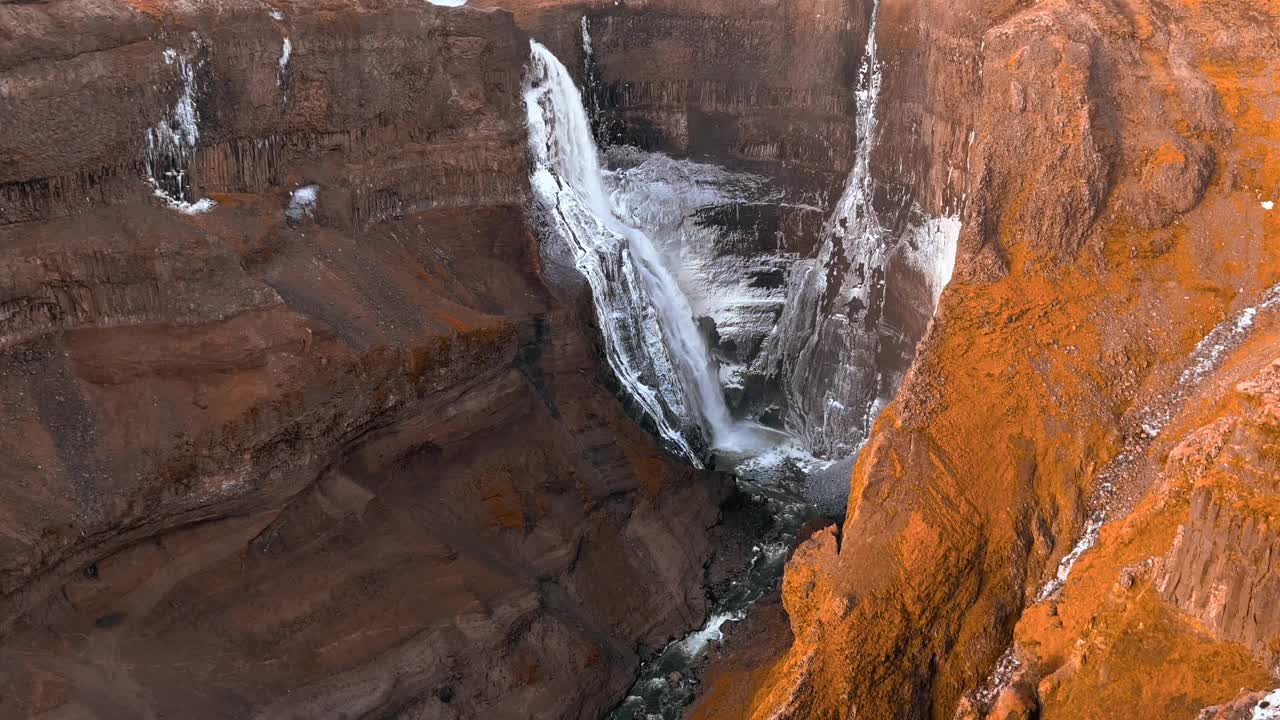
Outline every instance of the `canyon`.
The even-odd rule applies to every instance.
[[[455,7],[412,0],[0,0],[0,445],[0,706],[6,717],[733,718],[983,720],[1272,717],[1280,681],[1280,584],[1270,571],[1280,540],[1280,3],[1263,0],[473,0]]]

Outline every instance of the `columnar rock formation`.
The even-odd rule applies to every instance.
[[[525,123],[519,90],[528,44],[508,13],[442,9],[419,2],[289,3],[65,2],[0,5],[0,364],[0,445],[0,703],[5,717],[598,717],[626,690],[641,653],[702,622],[706,602],[701,580],[728,479],[679,467],[631,420],[603,382],[581,282],[545,279],[525,215],[528,198]]]

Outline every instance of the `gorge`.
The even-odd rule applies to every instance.
[[[0,446],[0,716],[43,718],[721,718],[1003,720],[1138,717],[1220,720],[1268,717],[1280,682],[1280,585],[1270,571],[1280,528],[1280,214],[1280,4],[1267,0],[51,0],[0,3]]]

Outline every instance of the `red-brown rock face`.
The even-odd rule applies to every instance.
[[[918,268],[887,262],[882,313],[865,315],[874,343],[825,343],[815,373],[869,361],[903,383],[857,460],[844,523],[814,533],[790,558],[780,602],[713,671],[693,718],[1096,720],[1109,717],[1246,718],[1277,678],[1277,379],[1280,159],[1280,9],[1273,0],[649,1],[510,0],[509,11],[443,10],[407,0],[292,4],[70,1],[0,5],[0,420],[0,701],[18,717],[599,717],[626,688],[641,652],[698,623],[706,609],[701,586],[726,479],[675,467],[602,386],[582,288],[545,279],[525,218],[527,162],[518,87],[529,31],[581,76],[600,136],[763,174],[789,201],[755,214],[738,250],[811,253],[859,150],[868,150],[870,212],[899,231],[924,216],[963,219],[955,277],[932,316],[917,299],[928,292]],[[858,143],[855,88],[874,5],[882,76],[874,146]],[[1096,511],[1108,518],[1088,552],[1068,556]],[[867,278],[838,266],[832,285]]]
[[[701,621],[706,606],[700,580],[727,480],[675,466],[603,386],[579,287],[548,287],[523,213],[528,194],[523,110],[518,91],[528,44],[507,13],[440,9],[421,3],[96,3],[0,4],[0,420],[0,704],[6,717],[597,717],[622,695],[642,651]],[[188,214],[191,201],[215,200],[209,212]],[[166,200],[142,179],[151,171]]]

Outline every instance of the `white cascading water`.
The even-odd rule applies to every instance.
[[[531,41],[531,56],[524,95],[533,165],[531,185],[553,231],[571,247],[575,265],[591,287],[610,367],[629,395],[657,425],[658,433],[685,457],[698,464],[700,455],[686,433],[699,431],[712,447],[733,449],[751,435],[736,425],[726,406],[715,363],[697,325],[690,304],[649,236],[625,220],[606,189],[604,175],[581,94],[565,66],[543,45]]]
[[[791,273],[786,307],[756,364],[757,372],[778,378],[787,399],[787,428],[809,451],[824,457],[846,457],[855,453],[865,439],[875,415],[896,386],[893,377],[887,384],[879,366],[880,338],[879,316],[883,307],[889,263],[906,262],[924,279],[933,305],[950,279],[960,224],[957,218],[931,218],[918,208],[912,208],[912,220],[904,230],[884,226],[873,205],[874,187],[871,162],[877,139],[877,108],[882,82],[882,70],[877,57],[876,32],[879,2],[874,3],[856,92],[856,146],[854,163],[840,198],[824,227],[817,258],[797,263]]]

